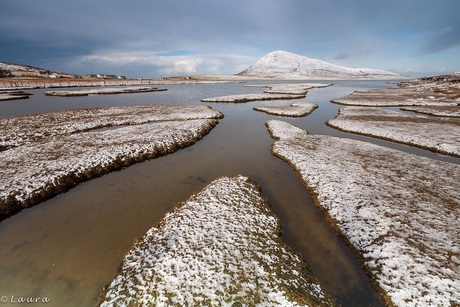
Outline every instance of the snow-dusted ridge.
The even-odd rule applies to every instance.
[[[146,106],[139,109],[128,107],[99,109],[85,118],[79,118],[85,111],[65,111],[4,120],[0,122],[15,120],[23,124],[8,130],[14,137],[0,154],[0,219],[73,187],[82,182],[135,163],[166,154],[191,145],[205,136],[217,123],[222,114],[205,106],[188,107],[174,106]],[[82,132],[97,127],[128,124],[131,126],[120,126],[115,129]],[[26,123],[34,122],[38,117],[46,120],[42,122],[37,122],[27,127]],[[76,115],[73,123],[71,115]],[[101,116],[100,121],[97,114],[106,116]],[[16,128],[18,135],[14,134]],[[50,128],[49,134],[46,127]]]
[[[411,154],[372,144],[349,139],[322,135],[310,135],[296,127],[282,121],[269,121],[266,126],[276,140],[272,148],[273,154],[290,163],[300,175],[303,182],[315,194],[319,206],[325,209],[338,229],[357,251],[374,281],[383,291],[383,297],[396,306],[458,306],[460,302],[460,188],[460,169],[457,165]]]
[[[214,181],[184,203],[179,205],[158,224],[150,229],[142,239],[138,240],[122,262],[119,273],[101,296],[100,306],[326,306],[333,305],[323,292],[316,280],[309,275],[300,256],[293,253],[280,237],[280,223],[256,183],[246,177],[240,175],[232,177],[223,177]]]
[[[315,79],[319,80],[336,79],[401,79],[405,77],[398,74],[388,71],[376,69],[364,68],[348,68],[332,64],[319,60],[280,50],[269,53],[264,56],[251,66],[238,74],[240,76],[280,79]]]

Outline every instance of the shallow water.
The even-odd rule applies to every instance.
[[[357,138],[457,163],[459,159],[442,156],[406,146],[338,132],[323,123],[336,115],[340,106],[329,103],[330,99],[346,95],[354,90],[389,86],[385,82],[367,81],[341,81],[331,87],[310,90],[306,100],[321,106],[307,117],[296,119],[284,119],[251,110],[254,106],[284,104],[288,105],[294,101],[270,101],[241,104],[206,104],[224,113],[226,117],[202,140],[188,148],[167,156],[140,163],[82,184],[70,191],[22,212],[0,223],[0,297],[5,296],[10,303],[21,297],[49,297],[48,306],[93,306],[101,288],[112,280],[124,255],[130,248],[134,240],[144,234],[146,230],[164,217],[165,213],[175,205],[202,189],[206,184],[221,176],[239,174],[249,176],[259,184],[282,222],[284,240],[305,257],[308,266],[317,278],[321,280],[327,292],[333,295],[342,306],[378,306],[382,304],[352,253],[326,222],[323,214],[314,204],[308,192],[301,184],[295,173],[286,163],[271,155],[270,149],[273,141],[268,134],[264,124],[268,119],[283,119],[309,131],[313,134],[328,134]],[[202,104],[200,98],[246,92],[258,92],[262,89],[243,87],[243,84],[195,85],[159,86],[169,89],[165,92],[79,97],[47,97],[42,94],[43,90],[30,90],[34,94],[30,99],[4,102],[0,102],[0,118],[72,108],[146,104]]]

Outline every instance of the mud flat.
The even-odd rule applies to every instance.
[[[27,93],[23,91],[0,91],[0,101],[12,100],[21,99],[27,99],[32,94]]]
[[[279,116],[294,117],[301,117],[306,116],[313,112],[319,105],[308,102],[300,102],[298,103],[292,104],[289,106],[268,106],[254,107],[253,109],[256,111],[264,112],[268,114]]]
[[[252,101],[275,100],[302,99],[306,97],[308,87],[303,84],[294,84],[278,84],[263,86],[256,85],[252,86],[245,86],[248,87],[261,87],[266,88],[266,87],[270,88],[260,93],[241,94],[213,97],[201,99],[202,102],[219,102],[240,103],[244,103]]]
[[[242,94],[223,96],[213,97],[201,99],[202,102],[210,102],[233,103],[244,103],[252,101],[273,100],[279,100],[298,99],[305,98],[307,94],[300,94],[302,95],[294,94],[282,94],[260,93],[252,93],[248,94]]]
[[[178,206],[136,243],[123,260],[118,274],[101,296],[100,306],[126,306],[149,305],[172,306],[237,306],[328,306],[333,305],[314,278],[309,275],[300,256],[296,255],[280,238],[280,223],[256,183],[240,175],[232,177],[223,177],[212,182],[200,192]]]
[[[0,219],[73,187],[82,182],[141,161],[174,152],[179,149],[193,144],[206,135],[218,122],[223,115],[205,106],[195,108],[195,113],[187,107],[183,109],[179,106],[175,116],[168,115],[163,119],[157,113],[157,121],[148,118],[148,113],[144,110],[146,117],[141,122],[147,123],[128,126],[119,126],[115,128],[73,133],[82,130],[77,115],[75,127],[63,118],[50,135],[43,134],[46,129],[38,128],[41,123],[37,122],[35,128],[39,137],[34,140],[34,127],[29,127],[29,134],[24,136],[27,142],[16,142],[17,147],[5,148],[0,153],[0,175],[2,179],[0,183]],[[98,110],[111,114],[112,125],[120,125],[117,121],[117,112],[120,108]],[[50,118],[56,118],[56,114],[49,113]],[[155,107],[151,107],[150,112],[155,114]],[[26,117],[22,117],[22,122],[30,120]],[[186,121],[182,112],[187,112]],[[160,114],[165,111],[160,106]],[[69,124],[69,131],[65,128]],[[96,122],[94,127],[99,127]],[[105,124],[111,121],[105,120]],[[121,112],[122,116],[126,114]],[[62,125],[63,129],[59,130]]]
[[[154,87],[127,87],[115,88],[100,88],[80,90],[64,91],[45,91],[44,94],[48,96],[60,96],[64,97],[69,96],[71,97],[74,96],[103,95],[118,94],[142,93],[147,92],[161,91],[165,91],[168,89],[162,89]]]
[[[429,115],[441,117],[460,117],[460,103],[459,105],[451,106],[429,106],[407,107],[402,107],[399,109],[406,111],[416,112],[417,113]]]
[[[405,113],[380,108],[346,107],[339,111],[338,116],[327,122],[328,125],[343,131],[370,136],[402,143],[414,146],[449,155],[460,157],[460,119],[453,118],[447,119],[441,118],[437,118]]]
[[[273,138],[277,139],[272,148],[272,153],[290,164],[299,174],[303,183],[316,197],[318,206],[324,209],[331,222],[355,250],[387,304],[399,306],[456,306],[460,304],[460,237],[460,170],[458,165],[423,157],[360,141],[323,135],[310,135],[305,131],[287,123],[278,121],[268,121],[266,125]]]
[[[161,105],[142,105],[140,106],[126,106],[102,108],[78,109],[74,109],[9,118],[4,119],[0,119],[0,129],[3,133],[0,137],[1,144],[0,151],[11,147],[15,147],[49,138],[97,129],[125,125],[135,125],[158,121],[175,120],[204,119],[224,116],[218,113],[208,106],[183,106]]]
[[[257,85],[245,85],[245,87],[257,87],[270,88],[264,91],[266,93],[290,94],[306,94],[309,89],[316,88],[320,88],[332,86],[332,84],[312,83],[283,83],[279,84]]]
[[[424,78],[399,83],[399,88],[376,89],[367,91],[356,91],[349,95],[332,100],[332,102],[345,105],[364,106],[379,106],[383,107],[406,106],[456,106],[460,104],[460,76],[456,75],[439,76]]]

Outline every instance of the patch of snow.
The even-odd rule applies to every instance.
[[[267,87],[271,88],[261,93],[255,93],[243,94],[231,95],[215,97],[205,98],[200,101],[207,102],[223,102],[242,103],[252,101],[272,100],[293,99],[305,98],[307,94],[308,85],[304,84],[298,84],[294,83],[292,84],[282,84],[262,85],[264,86],[256,85],[247,85],[248,88],[249,86],[256,87]]]
[[[275,155],[289,162],[299,173],[303,181],[317,197],[319,205],[325,209],[340,231],[363,257],[364,263],[376,282],[396,306],[451,306],[460,304],[460,198],[460,169],[458,165],[431,159],[360,141],[329,136],[300,134],[297,128],[287,123],[280,125],[279,121],[268,121],[268,130],[280,139],[274,143],[272,150]]]
[[[454,106],[429,106],[421,107],[423,106],[415,107],[402,107],[401,110],[414,112],[424,114],[435,116],[444,117],[460,117],[460,105],[456,105]]]
[[[300,102],[298,103],[292,104],[289,106],[266,106],[254,107],[253,110],[264,112],[268,114],[280,116],[297,117],[301,117],[306,116],[313,112],[319,105],[308,102]]]
[[[246,305],[275,306],[305,306],[310,304],[326,306],[331,304],[322,291],[318,283],[306,273],[301,258],[290,250],[280,239],[280,224],[257,185],[246,176],[222,177],[211,183],[203,190],[184,203],[179,205],[157,225],[149,230],[145,236],[137,242],[123,260],[119,274],[113,280],[104,294],[100,306],[149,305],[164,305],[197,306],[201,305],[222,306]]]
[[[420,115],[406,114],[385,109],[375,108],[346,107],[340,110],[337,117],[327,122],[330,126],[344,131],[372,136],[411,145],[454,156],[460,156],[460,121],[456,119],[445,119],[425,117]]]
[[[374,89],[365,91],[356,91],[349,95],[332,100],[332,102],[345,105],[364,106],[380,106],[384,107],[401,106],[458,106],[460,101],[460,79],[452,75],[446,75],[437,77],[423,78],[399,83],[397,88]]]
[[[119,87],[117,88],[98,88],[79,90],[54,91],[45,91],[44,94],[48,96],[64,96],[62,97],[77,96],[100,95],[114,94],[137,93],[151,92],[158,91],[164,91],[167,89],[161,89],[154,87]]]
[[[28,99],[31,94],[23,92],[24,91],[3,91],[1,92],[0,93],[0,101],[12,100],[21,99]]]
[[[74,113],[64,112],[56,112],[39,115],[44,121],[34,123],[26,133],[26,123],[38,115],[18,118],[24,126],[15,127],[20,131],[15,144],[19,146],[0,151],[0,216],[12,214],[21,208],[33,205],[47,197],[53,196],[74,186],[79,183],[137,162],[173,152],[196,142],[209,132],[218,122],[221,114],[205,106],[195,107],[195,113],[188,107],[170,107],[166,108],[147,106],[144,111],[148,110],[152,113],[143,113],[141,108],[112,108],[97,109],[86,119],[79,118],[85,112],[79,109]],[[93,121],[89,127],[98,127],[102,123],[116,125],[128,121],[132,126],[121,126],[115,129],[81,132],[85,126],[86,120]],[[41,125],[47,120],[50,128],[50,133],[46,134]],[[97,114],[110,116],[98,118]],[[160,110],[160,114],[155,114],[155,110]],[[138,123],[129,122],[130,119]]]
[[[309,89],[316,88],[320,88],[332,86],[332,84],[318,83],[273,83],[275,84],[254,85],[256,84],[245,85],[245,87],[259,87],[268,88],[270,89],[263,92],[267,93],[271,93],[294,94],[306,94]]]
[[[306,95],[302,94],[301,95],[297,94],[284,94],[262,93],[251,93],[249,94],[240,94],[223,96],[213,97],[201,99],[202,102],[218,102],[243,103],[253,101],[273,100],[294,99],[298,99],[306,97]]]
[[[282,139],[289,139],[302,138],[303,136],[308,134],[308,131],[298,128],[284,121],[276,120],[271,120],[266,123],[266,125],[268,130],[272,138],[279,140]]]
[[[100,128],[127,125],[135,125],[158,121],[199,119],[212,118],[222,118],[223,114],[214,110],[208,106],[183,106],[161,105],[142,105],[140,106],[126,106],[103,108],[80,109],[59,111],[4,119],[0,119],[0,129],[3,133],[0,137],[0,144],[4,147],[13,147],[31,143],[32,142],[61,135],[71,134]]]

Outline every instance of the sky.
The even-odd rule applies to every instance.
[[[30,65],[58,71],[81,74],[100,73],[153,78],[182,75],[211,74],[234,74],[243,70],[271,51],[282,50],[348,67],[383,69],[414,77],[438,75],[460,71],[460,0],[227,0],[39,0],[0,0],[0,61]]]

